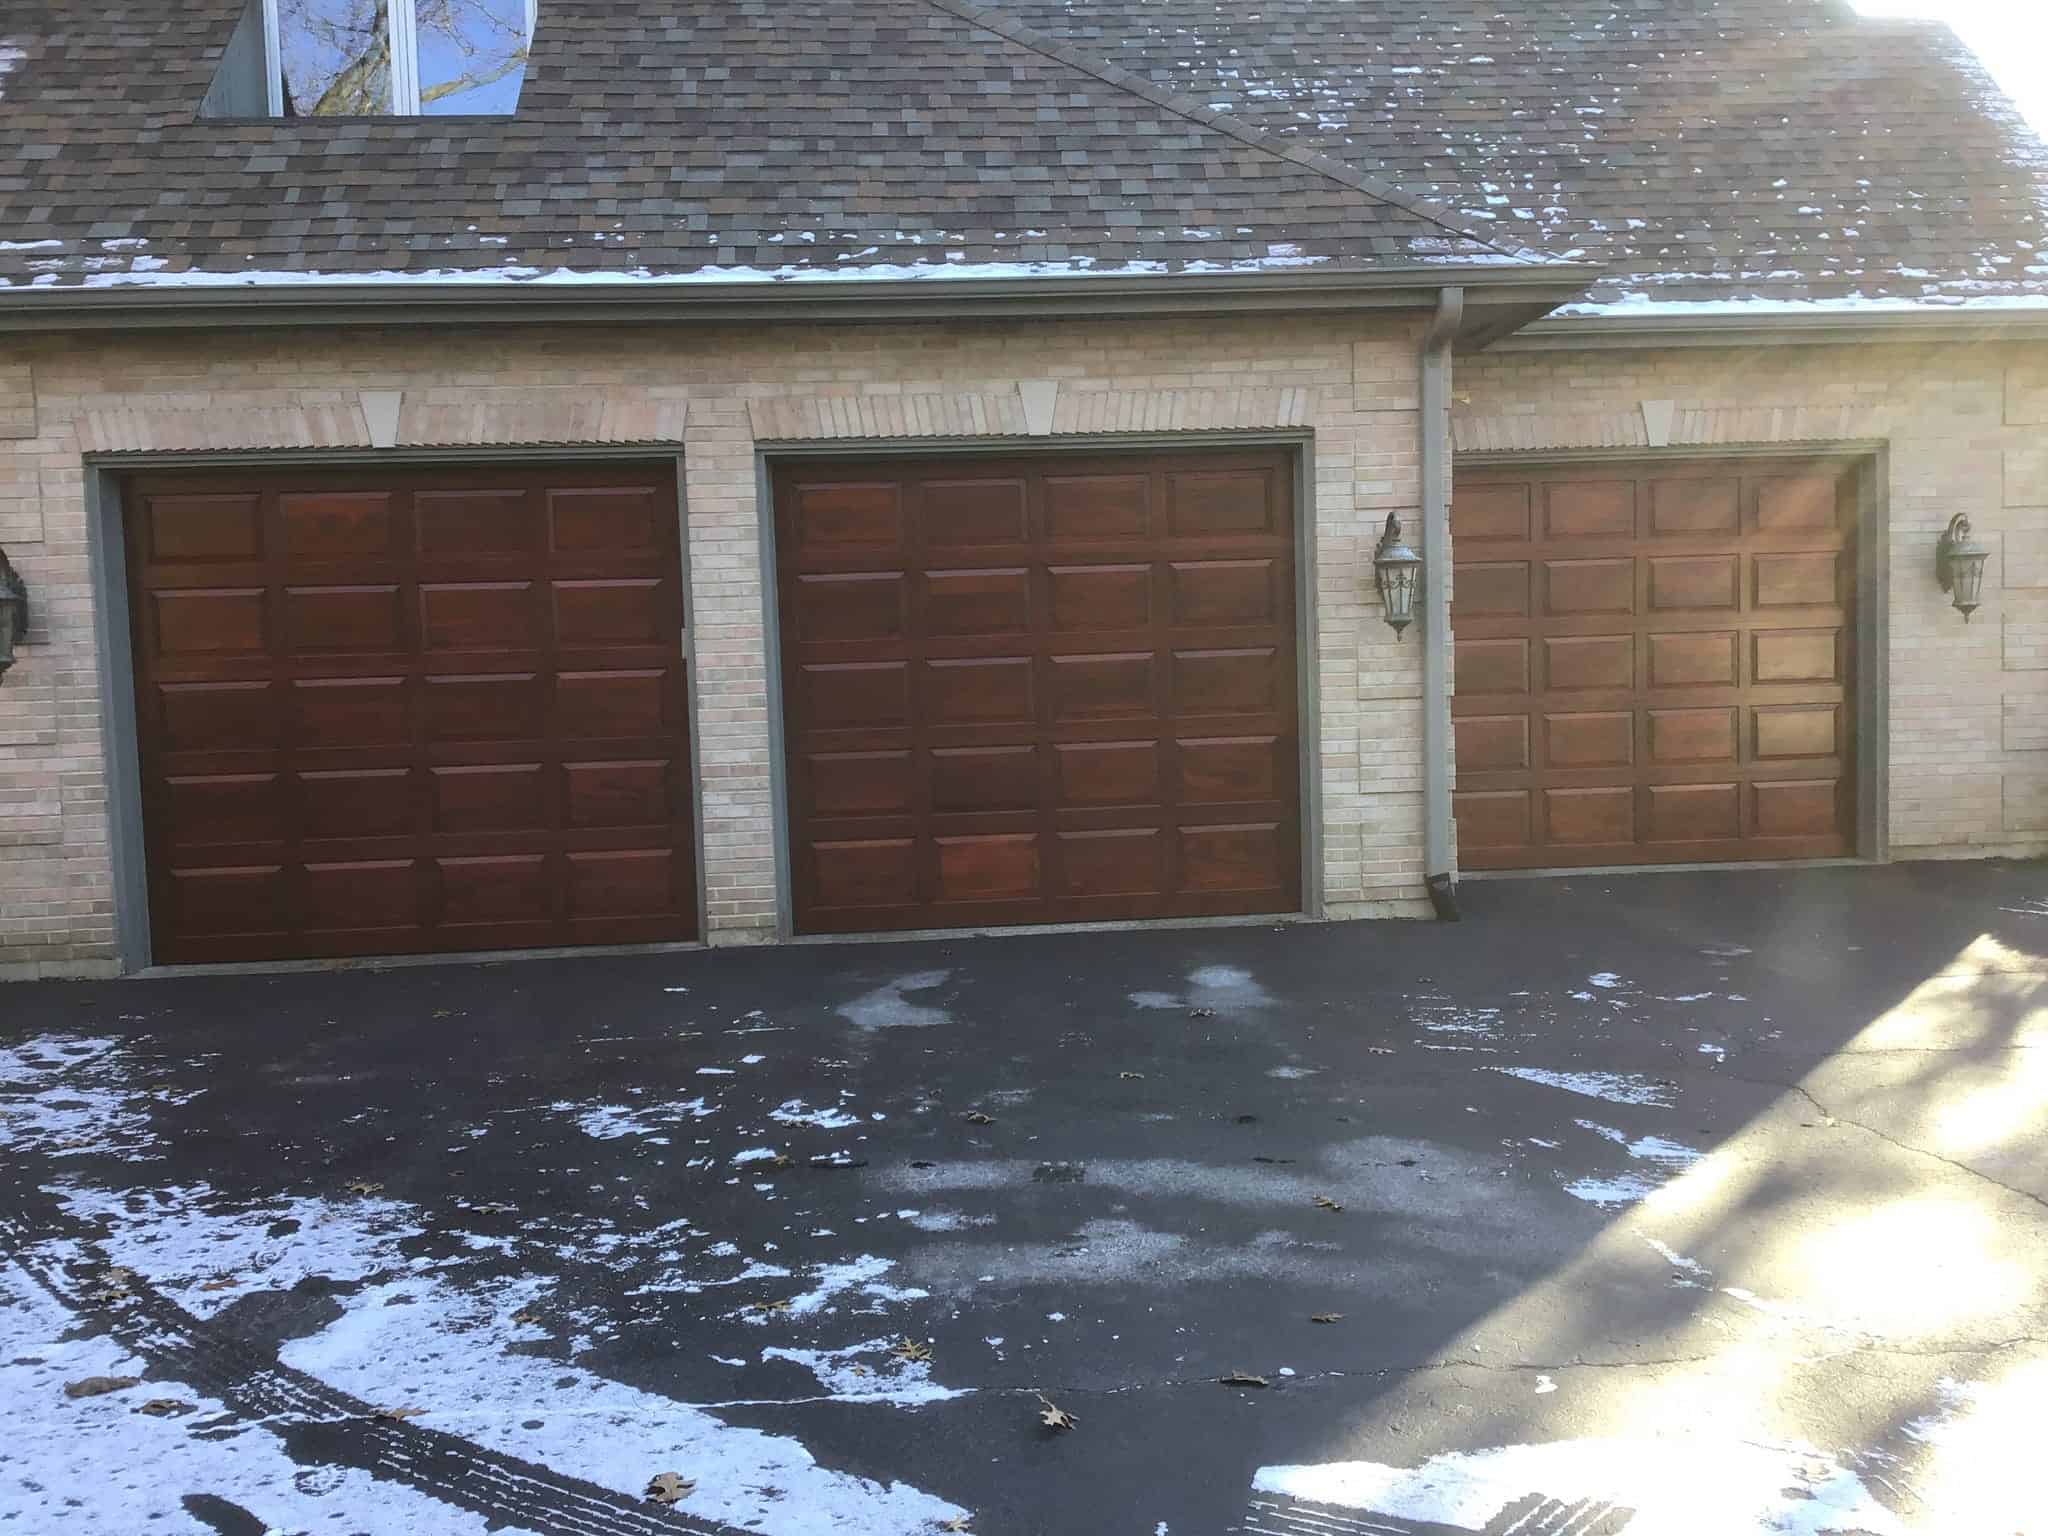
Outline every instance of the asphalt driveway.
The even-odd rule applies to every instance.
[[[1200,1533],[1984,1533],[2048,1532],[2048,866],[1985,864],[1468,883],[1467,922],[1155,931],[0,989],[0,1533],[483,1533]]]

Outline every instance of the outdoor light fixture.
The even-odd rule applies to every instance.
[[[26,641],[28,630],[28,596],[25,584],[8,559],[4,550],[0,550],[0,680],[13,665],[15,646]]]
[[[1374,559],[1376,584],[1383,604],[1384,618],[1398,637],[1413,619],[1423,560],[1402,541],[1401,524],[1391,512],[1387,518],[1384,531],[1376,547]]]
[[[1980,605],[1984,571],[1989,551],[1971,538],[1971,525],[1966,515],[1957,513],[1937,542],[1935,572],[1937,581],[1942,591],[1952,593],[1953,605],[1967,620]]]

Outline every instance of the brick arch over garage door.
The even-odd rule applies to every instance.
[[[1295,635],[1295,520],[1292,454],[1267,450],[1142,456],[979,458],[782,464],[774,479],[794,918],[800,933],[1291,911],[1301,906]]]
[[[166,963],[644,942],[694,937],[697,911],[677,506],[673,469],[583,465],[549,469],[304,469],[256,474],[136,476],[123,486],[153,955]]]
[[[1855,625],[1857,465],[1835,461],[1698,459],[1648,463],[1590,462],[1521,467],[1459,464],[1453,504],[1458,862],[1469,870],[1825,857],[1855,852]]]

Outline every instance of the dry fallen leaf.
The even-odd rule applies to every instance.
[[[1345,1315],[1341,1313],[1330,1312],[1313,1314],[1310,1319],[1313,1323],[1324,1324],[1333,1324],[1342,1320]]]
[[[673,1504],[690,1495],[695,1485],[693,1480],[685,1478],[674,1472],[663,1472],[649,1480],[644,1496],[648,1499],[664,1505]]]
[[[136,1277],[133,1271],[121,1266],[110,1266],[102,1275],[99,1282],[87,1295],[89,1300],[105,1303],[126,1299],[133,1294],[132,1287]]]
[[[199,1288],[202,1292],[217,1292],[230,1289],[239,1283],[237,1277],[230,1275],[219,1275],[201,1284]]]
[[[1266,1377],[1238,1371],[1234,1371],[1218,1379],[1221,1384],[1265,1388],[1271,1384]]]
[[[971,1110],[964,1113],[961,1118],[968,1123],[976,1125],[987,1125],[995,1123],[995,1117],[979,1110]]]
[[[400,1423],[423,1414],[427,1411],[419,1408],[408,1407],[393,1409],[376,1409],[371,1416],[378,1421]]]
[[[510,1321],[515,1324],[526,1325],[539,1324],[542,1320],[541,1315],[532,1308],[523,1307],[511,1314]]]
[[[905,1336],[889,1351],[894,1357],[907,1363],[918,1363],[931,1361],[934,1354],[928,1345]]]
[[[1061,1408],[1042,1392],[1036,1395],[1041,1406],[1039,1416],[1041,1424],[1055,1431],[1064,1431],[1073,1429],[1077,1422],[1076,1418]]]
[[[347,1192],[360,1196],[368,1196],[382,1191],[384,1187],[381,1183],[358,1180],[347,1183],[344,1187]]]
[[[785,1169],[793,1166],[795,1160],[786,1153],[776,1152],[768,1161],[770,1166],[779,1169]]]
[[[67,1399],[75,1400],[95,1397],[125,1390],[139,1384],[141,1378],[130,1376],[91,1376],[65,1385],[64,1391]]]
[[[780,1313],[790,1311],[791,1303],[787,1299],[749,1303],[744,1310],[761,1313]]]
[[[176,1416],[191,1411],[192,1405],[181,1400],[168,1398],[155,1398],[142,1403],[135,1411],[151,1416],[160,1417]]]
[[[467,1209],[482,1214],[515,1214],[517,1207],[509,1203],[497,1201],[485,1201],[470,1204]]]
[[[960,1516],[948,1520],[939,1527],[940,1531],[948,1533],[964,1533],[969,1531],[972,1516]]]
[[[1317,1208],[1330,1211],[1340,1211],[1344,1209],[1342,1204],[1325,1195],[1317,1195],[1314,1199],[1314,1204]]]

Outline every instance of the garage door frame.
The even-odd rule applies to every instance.
[[[1316,569],[1313,436],[1310,432],[1117,433],[1054,441],[997,437],[791,440],[757,443],[755,463],[768,700],[777,938],[785,942],[829,943],[953,936],[959,929],[884,930],[872,933],[798,934],[795,923],[792,839],[794,834],[790,803],[773,474],[779,464],[821,459],[847,461],[967,457],[1050,458],[1262,448],[1287,449],[1292,460],[1295,531],[1295,616],[1301,909],[1295,913],[1144,920],[1160,926],[1237,926],[1295,919],[1319,920],[1324,914],[1321,784],[1313,766],[1320,761],[1320,685],[1314,596]],[[1126,929],[1131,921],[976,926],[964,931],[988,933]]]
[[[1460,467],[1493,469],[1544,468],[1576,464],[1675,464],[1717,460],[1839,460],[1850,461],[1856,478],[1855,585],[1853,697],[1857,731],[1852,761],[1855,778],[1855,851],[1851,863],[1884,863],[1889,857],[1889,658],[1890,484],[1889,443],[1881,438],[1774,443],[1524,451],[1469,451],[1456,453],[1451,473],[1454,488]],[[1545,868],[1465,872],[1459,878],[1490,879],[1589,873],[1654,872],[1676,868],[1757,868],[1756,861],[1703,866],[1650,864],[1587,868]]]
[[[674,476],[684,629],[680,637],[686,691],[697,932],[704,933],[707,905],[696,661],[690,579],[691,561],[683,455],[677,447],[646,446],[597,448],[499,447],[426,451],[352,449],[317,452],[164,452],[87,455],[84,460],[88,558],[100,699],[115,937],[120,972],[129,974],[154,968],[126,549],[123,480],[130,475],[165,472],[285,472],[318,468],[436,470],[466,466],[514,467],[555,464],[666,465]],[[181,973],[331,967],[378,961],[316,960],[169,966]],[[404,960],[444,961],[530,951],[489,951],[476,955],[434,954]],[[704,947],[701,939],[623,949],[692,949]],[[565,953],[608,952],[600,946]]]

